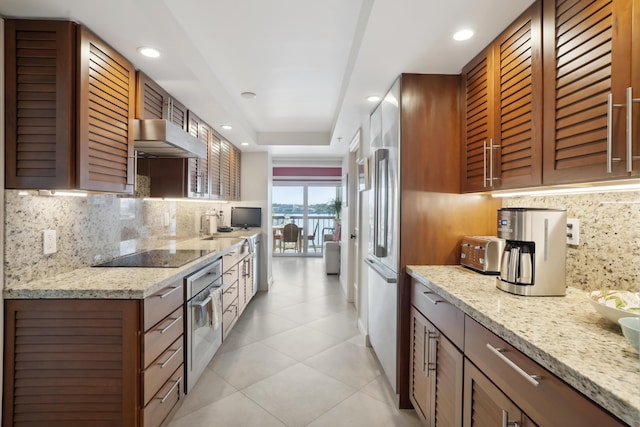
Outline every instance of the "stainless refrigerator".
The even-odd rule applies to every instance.
[[[365,261],[369,267],[368,282],[368,331],[369,341],[376,354],[393,389],[397,394],[397,354],[399,247],[399,202],[400,98],[400,79],[398,79],[372,114],[370,120],[371,147],[373,152],[372,173],[373,190],[370,194],[373,199],[370,205],[370,238],[368,255]]]

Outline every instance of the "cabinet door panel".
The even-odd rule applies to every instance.
[[[79,189],[116,192],[132,192],[134,179],[133,128],[135,89],[135,70],[133,65],[84,26],[78,32],[79,65],[78,76],[78,105],[77,164],[78,170],[77,185]]]
[[[427,400],[429,393],[429,381],[426,363],[426,350],[427,320],[413,307],[411,308],[410,363],[411,374],[410,377],[410,399],[419,415],[422,420],[426,421],[428,414],[429,416],[430,406]]]
[[[187,159],[188,165],[188,197],[199,198],[208,198],[209,178],[209,174],[208,159],[194,158]],[[205,144],[209,144],[209,134],[210,130],[209,126],[196,115],[189,110],[188,123],[188,131],[194,136],[199,139]]]
[[[447,338],[434,328],[437,345],[436,356],[435,385],[435,402],[434,421],[432,425],[446,427],[456,427],[462,425],[463,395],[463,355]]]
[[[5,184],[7,188],[27,188],[56,189],[73,188],[75,176],[75,165],[73,161],[74,140],[73,129],[75,108],[74,91],[75,61],[75,38],[76,26],[73,22],[59,21],[5,20],[5,102],[6,112]]]
[[[545,100],[544,139],[544,184],[554,184],[600,180],[627,176],[625,136],[626,120],[625,91],[631,84],[632,3],[638,0],[598,0],[592,1],[546,0],[544,4]],[[607,96],[613,94],[612,122],[611,173],[607,173]],[[637,175],[640,162],[636,160],[633,165]],[[634,151],[638,152],[638,137],[634,142]]]

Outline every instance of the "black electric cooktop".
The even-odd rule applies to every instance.
[[[129,267],[176,268],[195,260],[211,252],[211,250],[152,250],[144,252],[136,253],[117,258],[111,261],[94,266],[96,267]]]

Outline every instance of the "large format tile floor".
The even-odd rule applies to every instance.
[[[169,427],[230,426],[247,427],[260,426],[365,426],[369,427],[420,426],[414,410],[396,410],[392,402],[392,392],[377,360],[358,332],[354,305],[346,302],[337,277],[324,275],[322,258],[286,258],[273,258],[274,284],[269,292],[259,292],[251,302],[172,421]]]

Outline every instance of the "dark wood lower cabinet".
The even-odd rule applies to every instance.
[[[3,419],[3,426],[104,427],[158,427],[167,425],[182,403],[184,396],[183,292],[181,280],[142,300],[59,299],[21,300],[5,300]]]

